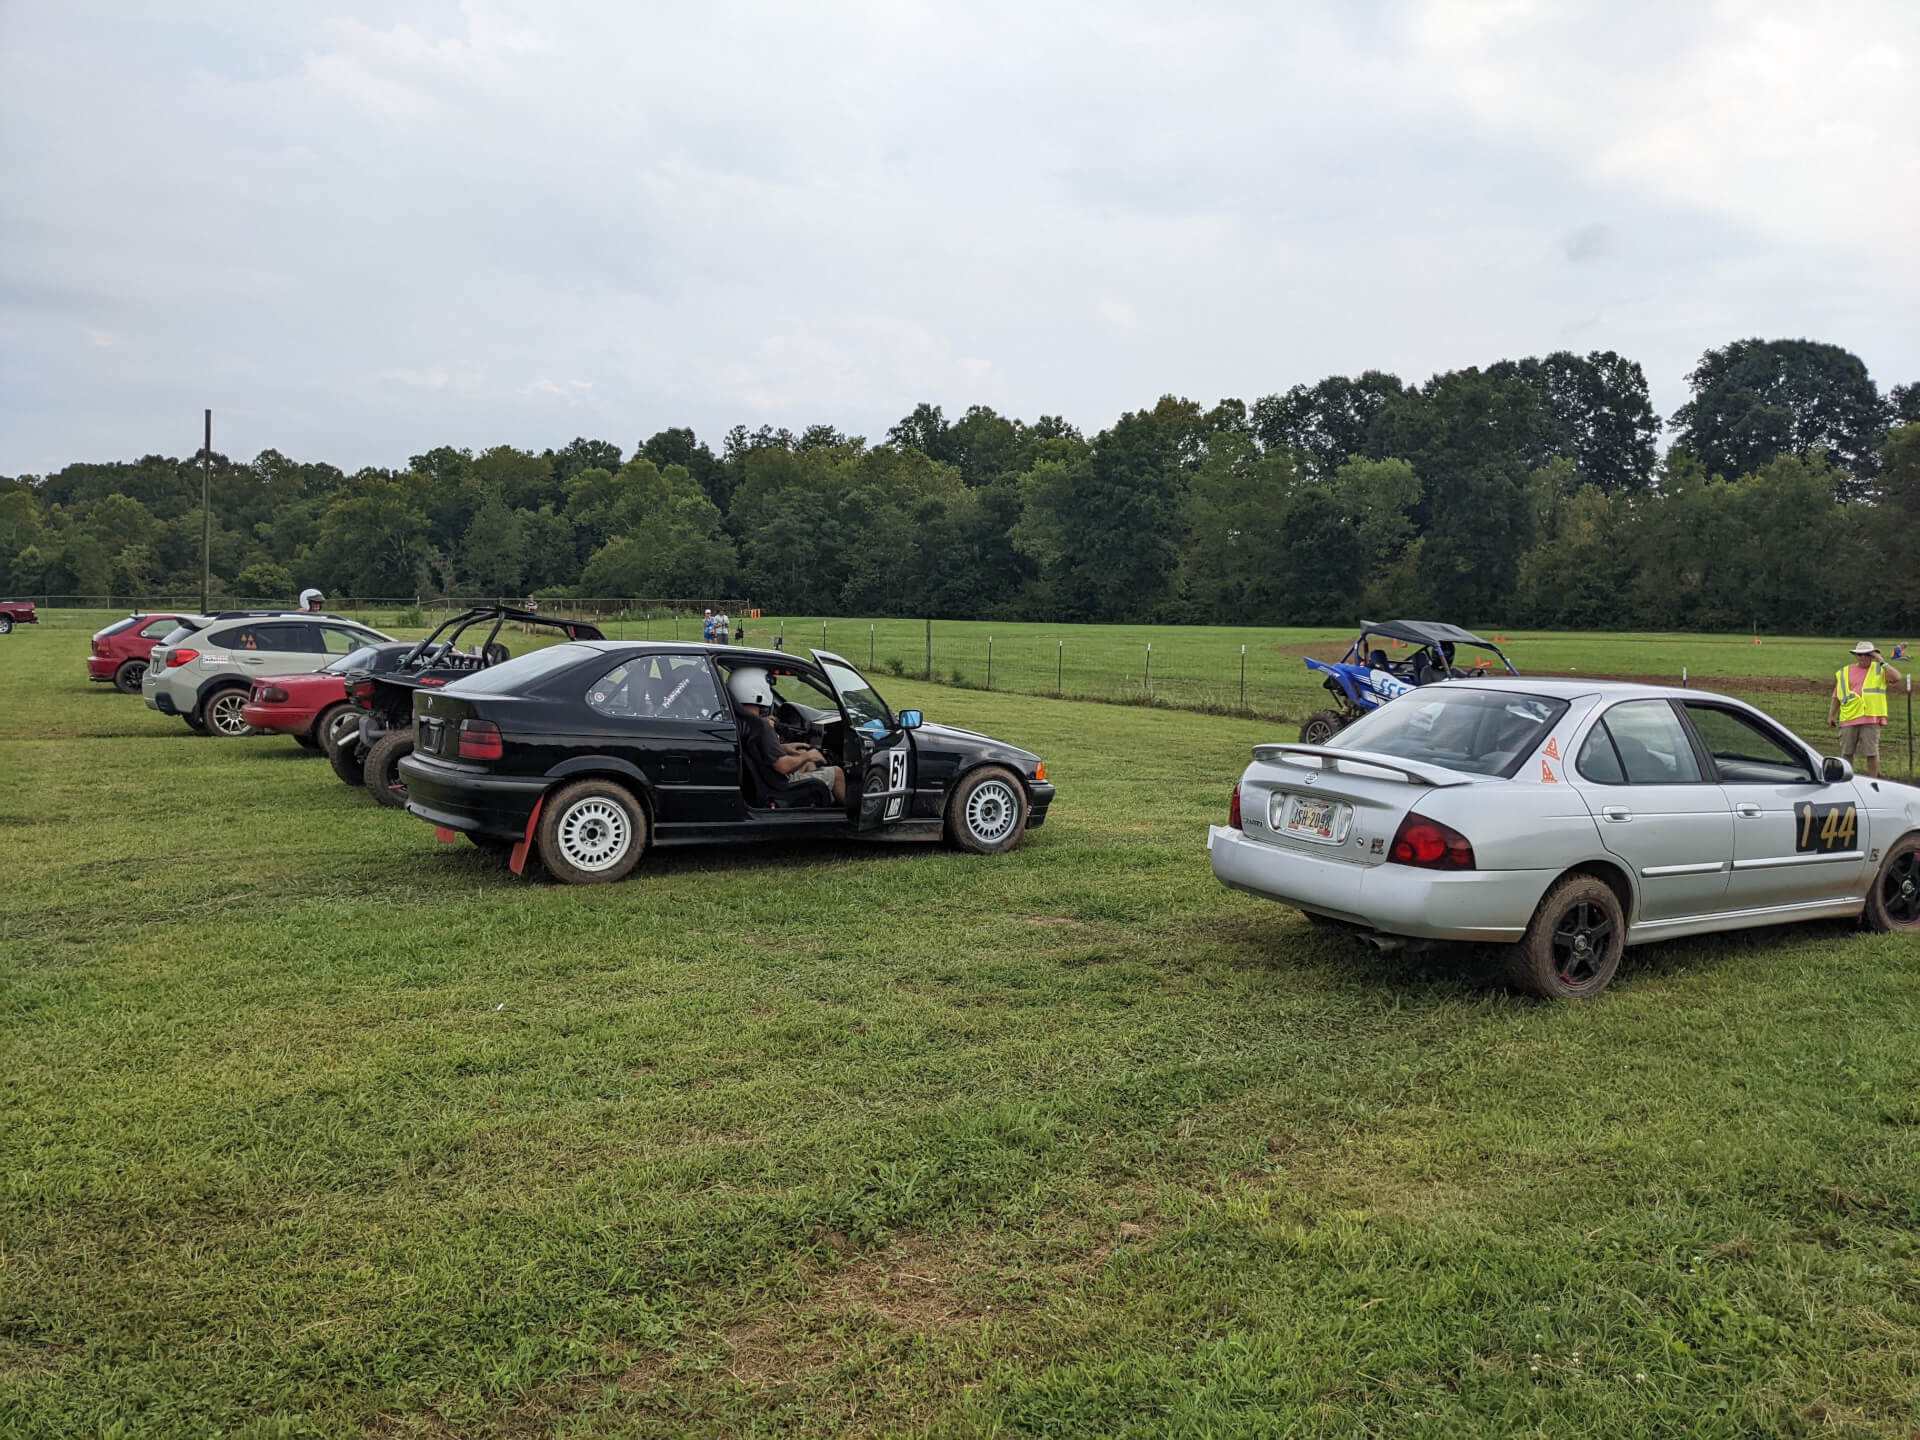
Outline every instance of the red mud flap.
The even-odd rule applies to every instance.
[[[508,866],[510,872],[516,875],[522,875],[544,803],[544,795],[537,800],[529,819],[523,838],[516,843],[510,855]]]
[[[437,842],[443,844],[456,844],[460,833],[446,826],[434,826],[434,835]]]

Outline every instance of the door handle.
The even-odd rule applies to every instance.
[[[1604,818],[1609,821],[1618,822],[1630,821],[1633,813],[1625,806],[1604,806],[1602,812]]]
[[[1734,807],[1737,815],[1748,818],[1759,818],[1762,814],[1762,808],[1759,804],[1751,802],[1741,802]]]

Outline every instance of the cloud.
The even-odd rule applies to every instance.
[[[211,403],[235,454],[270,447],[345,464],[394,463],[437,443],[556,445],[585,430],[630,447],[659,427],[818,423],[877,435],[919,401],[1061,414],[1094,430],[1169,390],[1212,402],[1378,365],[1408,376],[1567,346],[1615,348],[1643,361],[1667,412],[1700,351],[1744,334],[1805,334],[1856,348],[1885,384],[1920,376],[1920,281],[1907,262],[1917,215],[1919,9],[1903,0],[1656,5],[1649,0],[1305,0],[1295,5],[1109,3],[791,6],[760,0],[653,6],[520,0],[299,0],[258,8],[191,0],[149,13],[91,0],[20,0],[0,13],[0,474],[165,448]]]

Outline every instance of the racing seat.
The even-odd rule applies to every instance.
[[[829,806],[833,804],[831,792],[813,783],[796,787],[776,771],[770,770],[750,748],[743,744],[741,748],[746,782],[744,787],[750,808],[783,810]],[[742,724],[762,722],[742,718]]]
[[[1392,672],[1387,653],[1382,649],[1376,648],[1367,653],[1367,664],[1370,669]]]

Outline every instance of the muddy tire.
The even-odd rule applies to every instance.
[[[113,680],[114,687],[121,693],[133,695],[141,693],[142,683],[149,664],[143,659],[131,659],[124,662],[117,668]]]
[[[648,825],[644,810],[629,790],[612,780],[590,779],[566,786],[546,798],[535,834],[535,845],[540,861],[554,877],[568,884],[600,884],[616,882],[632,872],[648,843]]]
[[[320,743],[311,734],[297,733],[291,736],[301,749],[310,752],[319,752],[321,748]]]
[[[1624,948],[1626,925],[1620,901],[1610,886],[1591,874],[1572,874],[1555,883],[1543,898],[1522,940],[1508,954],[1508,977],[1516,989],[1547,999],[1587,999],[1600,993],[1615,978]]]
[[[1326,745],[1343,727],[1343,720],[1338,711],[1324,710],[1312,714],[1302,723],[1298,743],[1314,745]]]
[[[399,761],[412,753],[414,746],[414,733],[409,729],[389,733],[374,743],[366,754],[363,769],[364,784],[377,803],[386,808],[404,809],[407,801],[406,786],[398,771]]]
[[[976,854],[996,854],[1009,850],[1021,841],[1027,822],[1029,805],[1025,789],[1018,777],[1005,768],[989,765],[968,773],[952,790],[946,807],[945,830],[949,843],[966,852]]]
[[[337,743],[329,754],[329,760],[336,776],[345,784],[358,787],[365,785],[364,753],[356,737],[350,737]]]
[[[339,735],[342,730],[350,727],[357,730],[359,713],[353,706],[344,702],[337,702],[323,709],[316,720],[311,736],[320,750],[331,758],[338,744]]]
[[[241,714],[247,700],[247,690],[240,686],[226,686],[207,695],[200,708],[199,716],[206,733],[217,738],[236,738],[254,733]]]
[[[1920,932],[1920,833],[1906,835],[1890,849],[1868,895],[1863,919],[1867,929],[1877,932]]]

